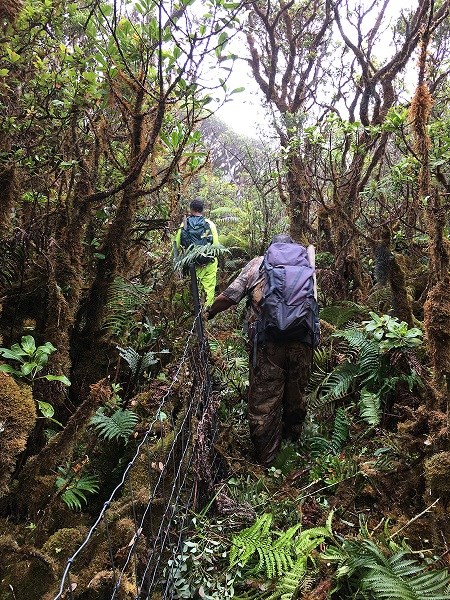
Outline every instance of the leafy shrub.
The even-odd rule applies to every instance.
[[[37,379],[42,378],[51,381],[59,381],[68,386],[71,384],[68,378],[63,375],[54,375],[48,374],[38,376],[38,373],[44,368],[48,361],[49,356],[57,349],[49,342],[37,347],[34,338],[30,335],[21,337],[21,344],[15,343],[9,348],[0,348],[0,355],[4,358],[19,362],[19,366],[16,368],[6,364],[0,365],[0,371],[12,374],[15,377],[30,383]]]
[[[421,331],[417,328],[408,329],[406,324],[386,315],[380,317],[371,312],[372,320],[332,333],[333,337],[343,338],[348,345],[341,350],[345,358],[329,374],[320,369],[312,375],[316,386],[309,395],[309,404],[315,408],[320,408],[356,394],[361,418],[373,427],[380,422],[384,407],[397,388],[400,382],[405,382],[410,390],[421,383],[416,371],[403,372],[392,359],[392,352],[407,352],[421,344]]]

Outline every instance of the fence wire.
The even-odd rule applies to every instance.
[[[55,600],[95,597],[101,587],[101,598],[119,599],[133,595],[136,600],[167,599],[171,598],[171,572],[168,561],[180,554],[191,511],[205,504],[213,491],[211,476],[215,464],[212,449],[217,430],[217,400],[211,392],[209,349],[203,336],[197,339],[201,314],[199,310],[185,341],[184,349],[171,383],[160,402],[155,414],[163,412],[183,369],[189,367],[192,383],[179,415],[171,417],[172,441],[165,447],[164,436],[160,440],[163,456],[154,457],[154,427],[158,420],[157,416],[151,421],[132,458],[125,468],[121,479],[105,503],[82,543],[67,561]],[[100,547],[103,551],[111,568],[101,571],[90,583],[77,576]],[[130,518],[133,524],[132,533],[125,547],[117,547],[113,532],[118,515]],[[146,497],[142,498],[142,481],[137,487],[133,477],[133,470],[143,467],[148,487]]]

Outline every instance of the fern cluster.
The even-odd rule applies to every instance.
[[[230,568],[237,567],[245,574],[256,576],[262,575],[274,582],[273,589],[262,597],[268,600],[289,600],[294,597],[306,573],[308,563],[314,550],[330,535],[330,527],[317,527],[301,531],[299,523],[282,532],[273,531],[272,526],[273,514],[265,513],[255,521],[253,525],[241,531],[232,537],[232,544],[229,556]]]
[[[409,558],[410,554],[407,550],[398,548],[392,554],[389,548],[382,548],[369,538],[360,540],[345,540],[340,547],[330,547],[322,557],[328,561],[337,563],[336,577],[338,590],[342,598],[342,593],[348,598],[370,600],[450,600],[450,578],[448,570],[430,570],[429,566],[421,564],[415,559]]]
[[[328,374],[320,364],[315,370],[312,377],[315,387],[309,392],[308,401],[310,408],[321,409],[328,405],[332,405],[339,400],[356,395],[361,417],[365,422],[372,426],[379,424],[385,404],[401,381],[406,382],[410,390],[420,381],[415,373],[401,373],[391,363],[390,354],[381,351],[379,342],[371,337],[364,331],[355,326],[334,333],[333,337],[343,338],[347,344],[342,350],[345,359]]]
[[[120,408],[114,412],[110,417],[104,413],[105,409],[102,407],[97,410],[94,416],[90,419],[90,424],[93,425],[98,432],[100,436],[109,441],[114,439],[118,439],[122,438],[126,443],[128,441],[138,421],[138,416],[133,412],[129,410]]]
[[[103,325],[103,327],[108,329],[115,336],[120,339],[127,339],[141,324],[140,319],[136,319],[136,314],[140,311],[146,300],[152,288],[140,284],[127,281],[120,277],[116,277],[110,287],[108,295],[107,308],[106,316]]]

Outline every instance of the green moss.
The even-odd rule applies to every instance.
[[[8,493],[11,473],[14,469],[18,457],[25,448],[28,438],[35,425],[37,417],[35,403],[32,396],[31,389],[27,386],[16,383],[13,378],[5,373],[0,372],[0,404],[1,408],[0,425],[0,443],[2,450],[0,454],[0,497]]]
[[[84,539],[87,531],[85,527],[81,527],[79,528],[62,528],[55,532],[45,543],[42,548],[43,551],[57,562],[59,567],[64,568],[68,559],[76,550],[80,546]]]
[[[1,571],[2,575],[0,582],[0,598],[5,600],[11,598],[34,600],[41,599],[56,580],[56,565],[54,560],[36,547],[25,545],[20,546],[12,536],[4,535],[0,538]],[[14,590],[14,596],[10,591]]]

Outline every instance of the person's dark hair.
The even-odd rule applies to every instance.
[[[202,202],[201,200],[197,198],[190,202],[190,208],[192,211],[202,213],[204,208],[203,200]]]
[[[278,243],[294,243],[294,241],[289,234],[277,234],[272,238],[271,243],[271,244]]]

